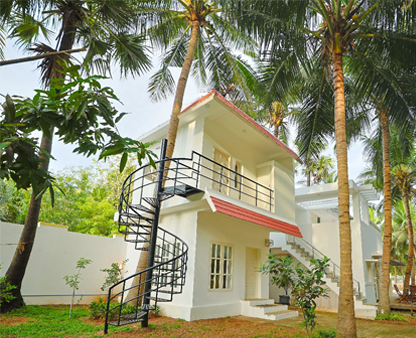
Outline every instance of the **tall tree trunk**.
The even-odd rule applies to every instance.
[[[179,118],[178,117],[181,112],[184,94],[191,67],[196,49],[200,28],[200,21],[192,21],[192,27],[190,41],[185,59],[178,82],[169,126],[167,137],[168,144],[167,145],[167,151],[166,155],[168,158],[172,158],[174,149],[179,122]],[[145,270],[147,267],[148,255],[148,251],[141,251],[138,264],[136,268],[136,273]],[[134,299],[138,294],[137,288],[133,288],[129,292],[126,299]],[[133,285],[138,285],[139,283],[140,275],[139,275],[133,279]],[[166,162],[166,169],[168,169],[170,162]]]
[[[339,220],[340,258],[340,281],[337,332],[339,336],[345,338],[356,338],[356,329],[353,288],[352,265],[352,255],[351,234],[349,206],[349,193],[348,172],[347,149],[346,131],[345,108],[344,76],[343,72],[342,53],[333,52],[333,69],[335,100],[335,126],[336,148],[338,175],[338,198]]]
[[[391,284],[390,279],[390,265],[392,241],[392,205],[391,182],[390,150],[389,143],[390,139],[389,134],[389,125],[387,113],[386,111],[379,110],[378,113],[380,117],[382,129],[383,164],[384,208],[384,226],[383,245],[382,264],[381,285],[379,303],[379,313],[390,313],[390,288]]]
[[[27,216],[25,222],[14,256],[6,273],[6,281],[18,288],[11,290],[12,296],[16,298],[7,303],[3,302],[1,308],[1,312],[4,313],[24,306],[24,302],[21,293],[21,287],[27,266],[34,243],[41,206],[42,197],[36,198],[36,194],[32,186],[32,193]],[[65,27],[64,34],[60,46],[59,51],[68,50],[72,49],[74,41],[75,27],[68,23]],[[41,149],[50,154],[52,147],[52,139],[50,139],[44,134],[41,141]],[[43,170],[48,170],[49,166],[49,158],[41,152],[40,157],[43,161],[40,166]],[[69,55],[64,55],[62,58],[68,60]],[[53,136],[53,129],[51,133]]]
[[[402,194],[405,208],[406,216],[406,221],[408,229],[408,240],[409,244],[408,259],[406,271],[403,288],[404,292],[407,292],[410,282],[410,275],[411,277],[414,261],[414,239],[413,228],[410,211],[409,202],[409,197],[408,192],[404,189],[402,189]]]
[[[179,122],[179,118],[178,117],[181,111],[182,107],[183,99],[187,82],[194,57],[197,45],[198,38],[200,29],[200,21],[192,21],[192,28],[190,40],[187,52],[181,72],[177,86],[174,101],[170,122],[167,137],[168,144],[167,147],[167,152],[166,156],[170,158],[172,157],[174,149]]]

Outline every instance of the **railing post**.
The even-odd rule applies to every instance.
[[[107,334],[108,332],[108,323],[109,311],[111,296],[111,288],[110,286],[108,293],[107,307],[106,314],[104,330],[104,334]]]
[[[222,177],[223,173],[222,175],[223,169],[222,165],[221,167],[220,174],[220,178],[219,182],[220,180],[219,187],[219,192],[221,192]]]
[[[167,144],[167,140],[163,139],[162,141],[160,159],[157,175],[155,196],[156,196],[152,226],[151,231],[149,247],[148,260],[147,264],[148,268],[154,266],[154,260],[157,237],[157,231],[159,219],[160,207],[160,194],[162,190],[163,184],[165,165],[166,154]],[[149,308],[152,285],[152,280],[153,270],[149,269],[146,274],[145,289],[143,299],[142,307],[146,313],[142,322],[142,327],[148,327]]]
[[[237,174],[237,176],[239,179],[239,200],[241,200],[242,189],[243,183],[243,176],[239,174]]]
[[[197,176],[196,180],[196,184],[195,188],[198,188],[200,174],[201,166],[201,157],[199,154],[198,165]]]
[[[174,182],[174,194],[175,192],[177,183],[177,179],[179,168],[179,160],[177,160],[176,163],[175,177]],[[168,173],[167,174],[168,176]]]

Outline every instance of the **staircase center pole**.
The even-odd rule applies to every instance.
[[[167,146],[167,140],[163,138],[161,146],[160,160],[158,168],[155,191],[154,195],[156,199],[154,208],[154,212],[151,231],[149,246],[148,258],[147,267],[149,268],[154,265],[154,260],[157,237],[157,233],[159,220],[160,206],[161,203],[160,198],[160,193],[163,187],[163,183],[165,166],[165,162]],[[150,301],[149,297],[151,296],[152,282],[153,269],[149,269],[146,274],[145,290],[143,299],[142,310],[146,312],[146,313],[140,327],[148,327],[148,322],[150,307]]]

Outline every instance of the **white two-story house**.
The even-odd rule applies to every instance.
[[[287,307],[282,306],[270,307],[274,302],[269,296],[269,277],[256,272],[269,252],[270,232],[277,232],[302,237],[295,219],[294,161],[299,161],[297,155],[258,124],[214,90],[182,111],[179,117],[179,126],[173,158],[182,159],[176,162],[171,161],[169,177],[184,175],[176,180],[198,188],[199,192],[185,198],[177,196],[162,202],[159,226],[183,240],[188,245],[188,260],[185,284],[181,294],[175,294],[171,302],[160,303],[162,314],[192,320],[246,314],[277,320],[277,314],[271,315],[266,313],[274,312],[281,316],[295,316],[297,312],[287,312]],[[168,125],[167,121],[139,139],[144,142],[158,141],[150,148],[157,155],[160,151],[160,140],[167,136]],[[136,185],[143,185],[156,178],[154,173]],[[127,270],[134,271],[136,262],[130,261]],[[151,187],[141,194],[152,196]],[[133,204],[140,199],[138,192],[133,198]],[[182,171],[176,172],[174,166],[182,166]]]

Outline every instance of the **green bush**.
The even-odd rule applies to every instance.
[[[90,318],[95,319],[105,319],[106,315],[107,308],[107,304],[106,300],[101,296],[97,301],[94,301],[89,304],[90,314]],[[136,313],[136,309],[140,311],[140,308],[137,308],[133,305],[124,305],[121,312],[122,315],[128,315],[126,314]],[[120,303],[111,303],[109,308],[113,309],[116,308],[115,310],[110,312],[110,319],[115,319],[119,313],[119,309]]]
[[[18,288],[8,282],[6,282],[7,277],[6,275],[2,277],[0,277],[0,307],[2,303],[3,302],[7,303],[9,302],[15,298],[12,294],[11,290]],[[0,271],[1,269],[1,263],[0,265]]]
[[[381,313],[376,316],[376,320],[385,320],[398,321],[409,322],[409,320],[403,314],[396,312],[391,312],[390,314],[386,313]]]
[[[337,335],[335,330],[334,329],[328,330],[319,330],[321,329],[314,331],[314,338],[337,338]]]

